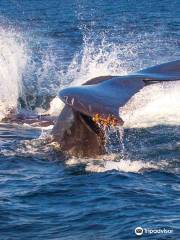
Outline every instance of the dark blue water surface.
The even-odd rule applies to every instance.
[[[81,239],[87,240],[132,239],[180,239],[180,178],[179,171],[180,149],[180,129],[177,123],[169,126],[166,122],[141,129],[126,129],[124,134],[123,147],[117,161],[123,160],[124,166],[106,168],[101,172],[93,168],[93,171],[87,171],[86,164],[80,160],[73,165],[68,165],[43,140],[41,129],[12,124],[0,124],[0,239],[5,240],[46,239],[76,240]],[[66,1],[60,0],[0,0],[0,40],[3,48],[7,47],[12,52],[13,45],[3,45],[3,40],[8,42],[6,36],[15,40],[15,44],[19,44],[19,50],[23,45],[24,56],[27,62],[23,72],[18,66],[19,76],[19,83],[22,87],[21,104],[29,109],[40,107],[48,108],[48,101],[54,97],[62,87],[73,81],[82,82],[93,76],[112,74],[122,74],[140,69],[155,64],[178,59],[179,55],[180,33],[180,2],[176,0],[155,1],[135,0],[112,1],[108,0],[91,1],[83,0]],[[140,237],[135,235],[134,231],[137,226],[149,229],[171,229],[173,233],[159,234],[144,234]],[[6,60],[8,72],[22,62],[18,54],[11,56],[14,60],[12,66]],[[0,65],[0,73],[8,76],[5,65]],[[97,164],[99,170],[104,160]],[[0,86],[7,83],[0,80]]]

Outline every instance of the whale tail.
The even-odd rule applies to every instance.
[[[93,148],[95,154],[99,154],[104,153],[105,149],[103,148],[104,140],[104,136],[103,132],[99,127],[96,120],[97,114],[98,114],[101,123],[110,124],[115,121],[116,123],[123,124],[119,111],[119,108],[125,105],[133,95],[140,91],[143,87],[149,84],[153,84],[166,81],[176,81],[180,80],[180,61],[175,61],[167,63],[142,70],[138,72],[130,74],[127,76],[104,76],[95,78],[88,81],[83,86],[71,87],[62,90],[59,94],[60,99],[65,103],[65,109],[62,114],[60,114],[59,118],[53,130],[53,134],[56,140],[62,144],[67,151],[70,149],[76,153],[79,151],[82,155],[89,155],[89,148],[90,150],[90,156]],[[71,128],[67,123],[71,117]]]

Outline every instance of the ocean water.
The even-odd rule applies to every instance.
[[[180,238],[180,170],[179,166],[180,156],[180,103],[179,99],[180,83],[159,84],[147,87],[134,96],[132,100],[121,109],[122,116],[125,121],[124,127],[107,136],[108,154],[96,159],[80,159],[73,157],[64,161],[48,141],[51,129],[34,127],[26,124],[6,123],[0,123],[0,240],[48,239],[73,240],[81,239],[88,240],[100,239],[104,240],[139,239],[171,239],[176,240]],[[178,0],[151,1],[139,0],[125,0],[119,1],[101,0],[97,1],[77,0],[72,1],[54,0],[23,1],[17,0],[0,0],[0,119],[7,115],[10,109],[25,110],[41,113],[48,110],[52,115],[56,115],[62,107],[61,102],[57,100],[56,96],[61,89],[70,85],[79,85],[91,78],[102,75],[124,75],[156,64],[179,59],[180,47],[180,4]],[[167,229],[170,233],[146,233],[145,228],[150,230]],[[134,232],[136,227],[144,227],[144,234],[138,237]]]

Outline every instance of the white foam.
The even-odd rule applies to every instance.
[[[114,170],[122,172],[130,172],[137,173],[149,170],[150,169],[158,169],[161,167],[160,166],[152,162],[146,162],[142,160],[138,160],[122,159],[117,155],[115,154],[111,154],[109,155],[105,155],[105,156],[98,159],[93,160],[93,159],[87,161],[87,160],[83,162],[85,164],[86,162],[86,171],[95,172],[103,172],[110,171]]]
[[[104,171],[115,170],[116,170],[124,172],[132,172],[136,173],[139,172],[143,170],[151,169],[155,169],[159,168],[154,164],[149,162],[144,162],[140,160],[136,161],[130,160],[121,160],[118,162],[109,161],[105,162],[104,167]]]
[[[130,172],[137,173],[149,170],[150,169],[160,169],[167,164],[163,162],[156,163],[150,162],[146,162],[142,160],[138,160],[122,159],[116,154],[107,154],[109,155],[100,156],[97,158],[79,158],[73,157],[67,160],[66,163],[69,167],[70,166],[81,164],[85,164],[85,170],[91,172],[103,172],[110,171],[114,170],[122,172]]]
[[[149,85],[144,88],[138,93],[132,97],[132,98],[124,107],[120,109],[120,115],[125,122],[124,127],[132,128],[133,127],[148,127],[162,124],[175,125],[180,125],[180,100],[179,102],[180,82],[178,81],[176,82],[162,83],[151,85]]]
[[[40,114],[48,114],[52,116],[58,116],[61,112],[63,109],[65,105],[60,99],[59,97],[55,97],[50,103],[50,107],[46,112],[44,109],[40,108],[36,108],[36,111]]]

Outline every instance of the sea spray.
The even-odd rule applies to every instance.
[[[125,123],[124,126],[126,128],[142,128],[149,127],[157,125],[180,125],[180,103],[179,99],[180,83],[179,81],[176,82],[166,82],[149,85],[143,88],[139,93],[135,94],[125,106],[120,109],[119,113]]]
[[[12,30],[7,30],[1,27],[0,28],[0,121],[4,117],[9,110],[17,107],[18,103],[18,99],[22,92],[22,87],[23,89],[22,82],[23,74],[26,67],[27,61],[27,55],[25,47],[25,44],[20,35]]]
[[[166,56],[166,59],[159,55],[153,58],[152,59],[152,51],[155,55],[158,48],[159,44],[164,44],[164,47],[168,49],[171,53],[175,47],[174,45],[168,46],[169,42],[165,42],[159,32],[158,38],[153,34],[148,33],[148,34],[136,36],[136,38],[132,38],[131,41],[129,39],[125,40],[120,43],[115,43],[112,41],[107,40],[106,34],[102,34],[101,39],[97,40],[95,36],[91,33],[83,32],[83,44],[81,49],[74,53],[74,57],[65,71],[59,71],[59,77],[61,80],[61,85],[57,89],[57,93],[63,88],[71,86],[77,86],[81,85],[85,83],[89,80],[96,77],[101,76],[110,75],[114,76],[123,75],[151,66],[172,60],[172,59],[172,54]],[[137,116],[136,111],[131,111],[131,114],[126,114],[124,109],[122,113],[124,119],[133,119]],[[143,101],[139,101],[138,104],[134,104],[136,109],[139,105],[139,109],[147,104],[145,102],[147,97],[143,97]],[[141,54],[142,49],[146,49],[146,53],[147,59],[138,56]],[[150,99],[152,97],[153,89],[150,95],[148,93]],[[176,55],[174,55],[173,58],[176,59]],[[148,86],[152,89],[153,86]],[[153,50],[152,47],[152,41],[153,43]],[[159,87],[154,87],[156,89]],[[143,115],[144,121],[145,119]]]

